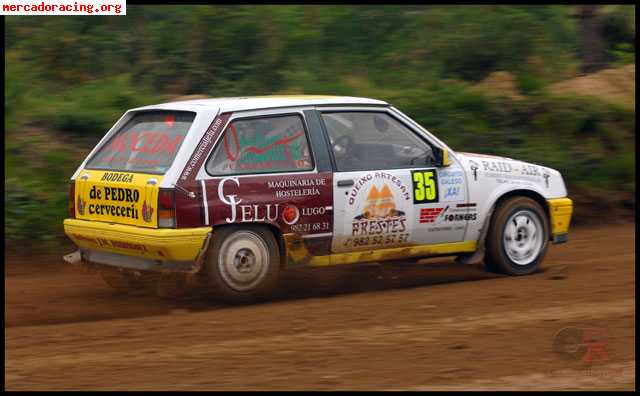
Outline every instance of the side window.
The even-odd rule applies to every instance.
[[[297,115],[286,115],[246,119],[239,119],[232,122],[225,131],[223,137],[218,143],[213,154],[209,159],[206,165],[206,171],[212,175],[219,175],[297,171],[314,169],[306,133],[301,117]]]
[[[408,128],[385,112],[332,112],[321,114],[328,131],[338,171],[359,171],[389,169],[408,168],[434,164],[434,157],[431,147]]]

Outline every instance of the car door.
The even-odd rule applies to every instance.
[[[295,234],[302,238],[310,252],[315,255],[325,255],[329,253],[332,225],[332,200],[331,167],[322,133],[315,124],[317,116],[312,109],[298,108],[280,108],[276,109],[244,111],[230,114],[221,135],[195,178],[194,190],[200,184],[204,202],[203,225],[252,224],[272,224],[283,234]]]
[[[332,248],[333,253],[379,249],[404,246],[458,242],[463,240],[467,220],[463,217],[450,215],[469,210],[465,206],[467,193],[463,170],[456,161],[447,167],[437,168],[432,144],[427,138],[404,123],[385,108],[335,108],[331,109],[320,109],[321,118],[330,144],[335,170],[333,181],[334,212]]]

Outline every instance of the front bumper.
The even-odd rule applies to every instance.
[[[161,270],[184,271],[192,272],[203,256],[211,236],[212,228],[208,227],[181,229],[153,229],[119,224],[73,219],[64,219],[64,228],[66,235],[80,248],[82,260],[121,267],[146,270]]]
[[[563,243],[568,241],[568,235],[569,227],[573,210],[573,204],[571,199],[567,198],[558,198],[556,199],[551,199],[547,200],[549,211],[551,227],[551,239],[554,244]]]

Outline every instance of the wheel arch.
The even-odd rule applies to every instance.
[[[518,196],[531,198],[541,206],[546,216],[547,220],[549,238],[551,239],[550,218],[549,206],[545,197],[540,193],[531,189],[513,189],[497,195],[494,199],[492,204],[488,206],[488,210],[489,216],[486,217],[483,229],[487,229],[496,210],[501,204],[510,198]]]

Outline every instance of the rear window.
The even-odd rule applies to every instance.
[[[87,163],[86,169],[117,170],[135,172],[164,174],[171,165],[195,117],[195,113],[178,111],[154,111],[136,113]]]

